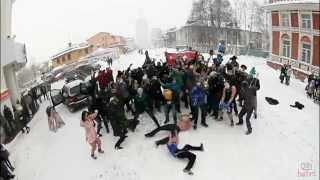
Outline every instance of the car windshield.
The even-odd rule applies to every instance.
[[[70,94],[75,95],[81,94],[80,93],[80,85],[73,87],[70,89]]]

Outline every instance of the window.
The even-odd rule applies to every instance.
[[[290,25],[289,18],[289,14],[281,14],[281,25],[285,27],[289,27]]]
[[[88,48],[86,48],[85,51],[86,54],[90,53],[88,52]]]
[[[62,62],[65,62],[65,56],[62,57]]]
[[[71,54],[68,54],[67,57],[68,60],[71,60]]]
[[[308,43],[303,43],[302,46],[302,55],[301,59],[303,62],[310,63],[311,55],[311,45]]]
[[[302,14],[301,17],[301,27],[304,29],[311,29],[311,18],[310,14]]]
[[[282,56],[289,57],[290,57],[290,43],[289,36],[285,34],[285,35],[282,36]]]

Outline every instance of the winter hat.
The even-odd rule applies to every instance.
[[[256,75],[256,71],[255,67],[252,67],[249,74],[252,76],[255,76]]]
[[[236,60],[238,58],[235,56],[233,56],[229,59],[232,60]]]

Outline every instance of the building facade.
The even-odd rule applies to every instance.
[[[91,53],[93,51],[93,47],[92,45],[84,44],[73,44],[69,43],[67,48],[64,50],[51,57],[51,61],[53,69],[54,68],[63,65],[72,63],[77,61],[82,57],[84,57]]]
[[[177,47],[177,48],[182,47],[193,47],[191,48],[200,52],[209,52],[210,49],[216,49],[219,42],[224,42],[227,47],[227,53],[238,54],[240,48],[249,46],[249,48],[257,49],[262,48],[262,34],[258,32],[254,32],[246,31],[240,29],[236,27],[223,27],[219,30],[214,27],[206,25],[193,23],[195,24],[188,24],[176,30],[174,35],[167,35],[173,37],[167,40],[171,43],[169,45]],[[172,41],[175,37],[175,42],[173,43]]]
[[[125,43],[125,42],[124,38],[120,36],[112,35],[111,33],[105,32],[100,32],[96,34],[88,39],[87,38],[87,43],[92,46],[93,46],[94,49],[103,48],[108,48],[115,45],[124,45]]]
[[[309,1],[293,0],[270,0],[269,4],[265,5],[265,9],[269,10],[271,17],[270,37],[271,42],[270,59],[267,64],[276,68],[282,64],[291,64],[294,68],[296,77],[303,80],[310,72],[319,72],[320,48],[320,18],[319,1],[313,0]]]
[[[4,104],[11,108],[13,104],[14,106],[17,100],[20,100],[20,95],[16,77],[16,72],[20,70],[27,62],[25,44],[14,41],[15,37],[12,33],[11,29],[12,25],[12,7],[15,0],[1,0],[1,71],[1,97],[0,95],[1,112],[2,112]]]

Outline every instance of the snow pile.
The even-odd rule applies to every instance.
[[[197,156],[196,164],[193,169],[195,175],[191,177],[181,172],[187,162],[173,158],[168,152],[165,146],[155,148],[154,141],[168,135],[160,132],[156,137],[148,139],[144,137],[144,133],[154,128],[154,124],[146,114],[139,117],[141,122],[135,133],[129,133],[129,137],[123,144],[124,149],[116,152],[113,147],[117,139],[110,134],[103,133],[102,142],[105,153],[93,161],[90,157],[90,147],[85,143],[84,131],[79,124],[81,111],[70,113],[64,105],[60,105],[57,110],[65,121],[66,125],[56,133],[49,132],[45,111],[48,101],[43,104],[33,120],[34,124],[29,135],[22,135],[15,140],[14,144],[9,145],[12,160],[16,168],[17,179],[28,180],[68,180],[72,179],[83,180],[128,180],[171,179],[178,180],[193,179],[210,180],[214,179],[223,180],[258,180],[283,179],[290,180],[301,179],[298,175],[301,163],[311,162],[317,175],[305,179],[318,179],[319,159],[319,107],[306,97],[304,90],[305,84],[297,80],[292,79],[290,87],[279,83],[279,73],[268,67],[264,59],[244,56],[239,56],[239,63],[248,65],[248,70],[254,66],[260,75],[261,89],[258,93],[258,119],[252,119],[253,133],[248,136],[244,135],[246,129],[245,126],[231,128],[227,120],[217,122],[208,116],[207,121],[209,128],[200,127],[196,130],[180,133],[180,145],[188,144],[197,145],[204,142],[205,152],[196,152]],[[144,56],[135,52],[125,55],[114,61],[113,68],[115,73],[119,70],[124,70],[132,63],[134,68],[140,66],[144,60]],[[271,106],[263,99],[268,96],[279,100],[280,104],[276,106]],[[297,100],[306,106],[302,111],[290,107]],[[164,59],[162,50],[150,51],[150,56]],[[163,111],[155,114],[161,123],[165,120]],[[188,112],[185,108],[181,110]],[[60,86],[62,82],[57,82]]]

